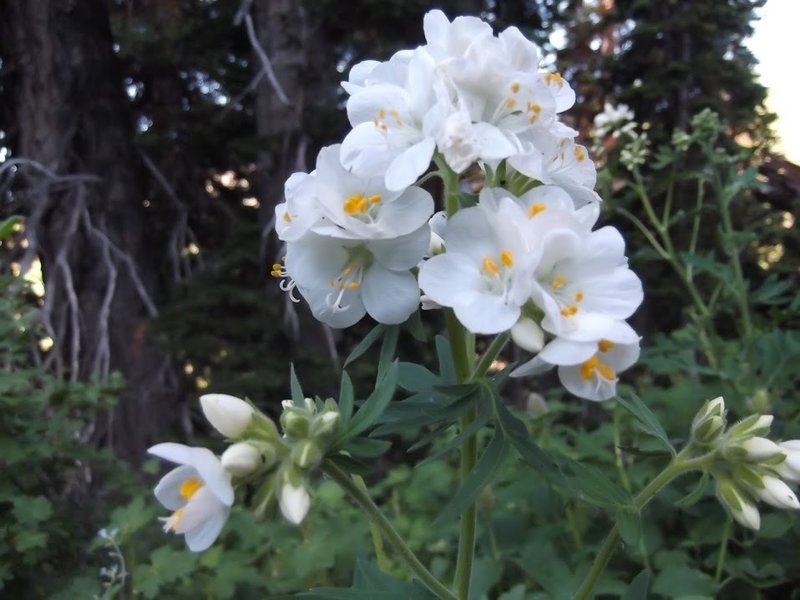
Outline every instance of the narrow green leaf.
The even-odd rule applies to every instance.
[[[656,416],[641,400],[636,394],[630,393],[630,399],[622,397],[617,397],[617,402],[625,409],[636,418],[638,422],[642,425],[644,432],[659,440],[663,446],[667,449],[674,455],[676,454],[675,450],[669,441],[669,439],[663,427]]]
[[[358,437],[348,441],[345,445],[343,449],[353,456],[361,458],[374,458],[381,455],[386,452],[391,445],[391,441],[371,439],[371,438]]]
[[[492,415],[491,404],[491,399],[487,397],[485,400],[481,398],[477,405],[477,412],[475,420],[466,428],[452,439],[438,448],[421,461],[414,466],[419,467],[434,461],[461,446],[465,440],[474,435],[485,425],[487,424]]]
[[[435,343],[437,354],[440,374],[440,378],[443,384],[453,384],[457,383],[455,368],[452,357],[451,349],[448,339],[442,336],[436,336]]]
[[[703,496],[706,490],[709,479],[708,472],[704,471],[700,480],[691,492],[679,500],[675,502],[675,505],[684,508],[691,506],[700,500]]]
[[[371,471],[368,465],[359,460],[344,454],[334,454],[326,456],[338,466],[347,472],[364,476],[368,475]]]
[[[375,389],[353,417],[351,421],[349,429],[346,434],[347,439],[354,437],[361,433],[373,424],[383,412],[393,397],[396,387],[398,369],[397,365],[397,361],[394,361],[378,384]]]
[[[498,475],[504,462],[508,457],[511,447],[502,429],[496,428],[493,438],[480,457],[475,467],[452,498],[441,511],[434,521],[434,523],[451,519],[459,515],[476,500],[485,487]]]
[[[642,528],[641,517],[639,511],[623,509],[617,512],[616,517],[616,523],[622,539],[626,544],[633,547],[637,547],[642,534]]]
[[[421,311],[416,310],[403,325],[403,326],[412,336],[415,340],[426,344],[429,342],[428,333],[421,317]]]
[[[369,350],[376,341],[382,337],[386,329],[386,326],[379,324],[368,333],[363,339],[351,352],[345,361],[343,366],[346,367],[361,356],[368,350]]]
[[[421,365],[409,362],[400,362],[398,366],[398,386],[410,392],[423,392],[431,390],[433,386],[438,384],[439,378],[433,373]]]
[[[349,424],[352,415],[354,403],[354,391],[352,382],[347,372],[342,371],[338,404],[341,420],[342,429],[346,430]]]
[[[379,356],[377,375],[377,379],[380,380],[388,369],[395,357],[400,328],[397,326],[391,326],[386,328],[386,332],[383,339]]]
[[[293,362],[290,366],[290,382],[291,396],[294,406],[303,407],[305,397],[295,371]]]
[[[648,600],[648,593],[651,577],[651,573],[647,568],[638,574],[629,585],[619,600]]]

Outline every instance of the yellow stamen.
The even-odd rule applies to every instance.
[[[493,276],[497,276],[499,273],[499,267],[495,261],[489,256],[485,256],[482,264],[484,271]]]
[[[529,117],[529,122],[530,124],[534,124],[537,120],[539,115],[533,114]]]
[[[533,218],[534,217],[546,209],[546,205],[542,203],[533,203],[528,210],[528,218]]]
[[[594,356],[589,359],[581,364],[580,370],[580,374],[581,378],[586,380],[590,379],[593,375],[600,362],[599,357]]]
[[[528,110],[537,114],[541,112],[542,108],[540,104],[532,102],[528,102]]]
[[[281,278],[282,276],[282,274],[280,270],[272,270],[270,274],[271,274],[272,277],[277,278]]]
[[[353,268],[352,265],[348,265],[343,269],[342,274],[345,278],[351,272]]]
[[[610,380],[616,379],[616,374],[614,370],[609,366],[605,363],[599,362],[597,366],[598,371],[599,371],[601,376],[605,379]]]
[[[382,196],[379,194],[372,194],[374,195],[370,195],[367,199],[368,202],[374,204],[380,203],[382,200]]]
[[[360,284],[358,282],[354,281],[351,281],[347,283],[347,287],[350,289],[356,289],[358,288]]]
[[[514,98],[508,98],[505,103],[506,107],[510,109],[514,108],[517,102],[518,101]]]
[[[558,71],[553,73],[548,73],[544,76],[545,84],[550,85],[555,82],[559,88],[562,88],[565,82],[565,81]]]
[[[512,267],[514,263],[514,258],[512,252],[509,250],[505,249],[501,251],[499,256],[501,263],[507,267]]]
[[[579,162],[583,162],[586,158],[586,155],[583,149],[579,146],[575,146],[574,151],[574,153],[576,157]]]
[[[362,214],[366,212],[367,202],[362,194],[348,196],[344,201],[342,206],[345,213],[349,215]]]
[[[287,210],[283,215],[283,220],[288,223],[292,223],[292,219]]]
[[[598,348],[600,352],[606,352],[616,346],[614,343],[610,341],[605,339],[601,339],[598,343]]]
[[[386,116],[386,112],[384,109],[380,109],[378,113],[378,119],[382,119]]]
[[[557,275],[553,277],[550,285],[552,289],[559,289],[563,287],[567,282],[566,276],[561,275]]]
[[[518,93],[520,89],[520,84],[517,82],[515,82],[511,84],[510,88],[513,94],[514,93]]]
[[[584,294],[582,292],[578,291],[575,296],[575,302],[577,303],[581,302],[584,298]]]
[[[187,500],[189,499],[204,485],[202,481],[197,479],[191,478],[184,481],[181,485],[179,489],[179,493],[181,497]]]
[[[562,316],[566,317],[570,317],[576,315],[579,309],[576,305],[572,305],[562,309],[560,312]]]

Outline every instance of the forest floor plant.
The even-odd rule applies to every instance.
[[[471,598],[480,497],[512,455],[520,457],[544,481],[565,494],[609,511],[617,519],[574,597],[590,598],[614,550],[639,519],[641,509],[673,479],[691,470],[703,473],[700,494],[708,477],[715,480],[718,500],[733,519],[752,530],[759,527],[757,499],[782,508],[798,509],[798,500],[783,480],[798,481],[797,440],[777,444],[767,438],[773,417],[755,414],[728,427],[723,399],[710,400],[696,412],[687,443],[677,451],[652,411],[634,396],[617,400],[672,458],[636,495],[591,465],[542,448],[504,400],[500,389],[511,378],[528,378],[554,368],[569,393],[595,402],[615,398],[620,374],[639,360],[639,336],[627,322],[644,299],[641,282],[628,266],[623,237],[613,226],[594,228],[601,212],[594,163],[558,115],[575,103],[575,94],[558,72],[539,72],[539,50],[513,26],[495,35],[488,23],[472,17],[447,18],[435,9],[424,16],[425,45],[397,53],[385,62],[368,60],[354,65],[344,86],[351,129],[341,144],[321,149],[314,172],[294,174],[286,183],[285,201],[276,207],[276,230],[287,251],[271,272],[295,301],[305,300],[316,318],[333,327],[350,327],[368,314],[380,324],[353,350],[344,367],[378,347],[376,386],[361,402],[344,370],[338,400],[306,397],[292,369],[291,399],[284,401],[279,426],[246,400],[215,393],[201,397],[202,409],[210,424],[232,443],[219,458],[208,449],[164,442],[149,451],[178,465],[156,485],[155,495],[168,512],[163,529],[182,535],[193,552],[208,549],[222,531],[238,489],[259,518],[280,512],[289,523],[302,524],[311,506],[316,473],[322,473],[342,487],[372,523],[379,562],[384,553],[381,538],[415,578],[411,583],[362,569],[352,590],[312,589],[311,597],[365,597],[365,590],[403,597]],[[428,461],[458,450],[460,486],[439,512],[437,522],[461,519],[453,572],[434,572],[405,541],[359,476],[391,446],[385,437],[399,434],[416,448],[431,446]],[[696,308],[695,323],[701,340],[709,338],[709,307],[693,284],[692,269],[671,245],[667,231],[670,215],[656,216],[637,168],[646,155],[646,139],[636,135],[622,153],[655,233],[639,221],[637,227],[679,274]],[[447,336],[436,336],[437,371],[395,358],[400,331],[417,332],[419,307],[443,313]],[[433,163],[443,186],[443,211],[419,184]],[[476,164],[486,181],[478,196],[463,191],[462,174]],[[733,289],[745,294],[746,285],[734,246],[728,244]],[[515,366],[498,360],[510,340],[533,357]],[[746,300],[739,305],[743,340],[752,340],[752,320]],[[647,597],[647,581],[636,578],[627,597]],[[730,240],[733,226],[723,214],[722,233]],[[710,365],[717,360],[713,344],[703,347]],[[398,387],[409,395],[393,402]]]

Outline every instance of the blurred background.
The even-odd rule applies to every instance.
[[[210,391],[246,396],[273,413],[288,393],[289,361],[293,361],[307,390],[324,397],[335,392],[341,358],[371,328],[366,322],[346,331],[333,331],[315,322],[303,304],[291,304],[268,273],[282,251],[272,231],[273,209],[291,172],[313,168],[319,147],[340,141],[348,128],[340,82],[361,59],[380,59],[423,42],[422,15],[433,7],[454,15],[480,15],[498,30],[514,24],[542,47],[542,69],[559,70],[577,92],[577,104],[565,116],[586,144],[606,148],[597,157],[605,221],[625,229],[633,267],[645,281],[646,299],[635,324],[654,351],[631,380],[646,400],[664,408],[669,431],[679,437],[702,399],[730,390],[739,409],[784,413],[787,435],[797,426],[796,397],[797,376],[780,370],[800,355],[796,296],[799,261],[796,222],[800,200],[800,98],[792,43],[800,7],[794,0],[316,0],[0,0],[0,219],[9,218],[0,237],[0,406],[4,415],[0,427],[0,595],[11,598],[144,597],[255,597],[327,583],[347,583],[355,555],[369,552],[368,535],[336,490],[321,486],[322,507],[302,536],[274,522],[255,532],[249,516],[236,513],[221,548],[195,558],[159,534],[149,490],[156,466],[145,461],[147,446],[166,439],[202,444],[210,435],[198,412],[197,395]],[[733,223],[744,235],[735,240],[750,290],[764,290],[754,311],[758,326],[780,330],[748,376],[736,376],[738,333],[710,262],[696,264],[708,274],[707,292],[721,299],[712,324],[728,372],[696,351],[698,330],[678,279],[648,251],[646,239],[614,206],[642,215],[612,158],[614,141],[594,138],[593,119],[608,103],[629,105],[653,149],[642,168],[657,204],[666,189],[662,172],[676,132],[691,130],[694,115],[709,108],[720,116],[718,146],[738,190]],[[591,510],[576,508],[544,486],[521,490],[512,471],[486,505],[501,506],[495,540],[485,540],[484,593],[499,598],[505,581],[526,581],[516,598],[569,597],[551,574],[574,572],[599,538]],[[696,541],[651,566],[665,578],[698,581],[697,598],[729,580],[748,583],[726,597],[791,597],[800,571],[797,546],[758,546],[752,538],[740,539],[732,556],[752,561],[715,574],[713,549],[722,529],[721,515]],[[443,571],[454,531],[426,525],[455,477],[447,460],[417,471],[401,440],[397,451],[375,468],[385,499],[396,502],[398,523]],[[550,379],[511,389],[511,401],[544,428],[569,427],[565,450],[578,457],[607,452],[612,471],[621,417],[612,409],[566,399]],[[546,514],[572,518],[571,531],[552,530],[529,549],[515,533],[510,502],[521,493],[537,500],[523,509],[531,528]],[[680,544],[689,526],[667,517],[651,532],[650,550],[632,549],[640,558]],[[722,260],[729,249],[715,241],[712,216],[692,253]],[[715,162],[691,153],[668,164],[674,174],[707,172]],[[675,188],[676,215],[694,215],[695,195],[684,181]],[[374,365],[356,363],[350,375],[367,387]],[[548,554],[550,580],[526,570]],[[785,519],[772,525],[773,540],[797,526]],[[408,341],[405,356],[422,361],[431,358]],[[635,574],[633,558],[619,566],[620,581]],[[429,335],[441,329],[435,314],[422,321]],[[498,547],[517,557],[510,567],[497,558]],[[95,536],[106,525],[119,528],[117,535]],[[665,582],[659,594],[678,598]]]

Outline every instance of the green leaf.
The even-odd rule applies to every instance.
[[[398,366],[398,386],[405,390],[418,393],[431,390],[433,386],[439,384],[439,378],[433,373],[421,365],[409,362],[400,362]]]
[[[13,233],[15,225],[22,222],[22,218],[19,216],[12,216],[0,222],[0,241],[8,237]]]
[[[441,522],[455,517],[459,515],[476,500],[485,487],[495,479],[499,473],[501,467],[508,456],[511,447],[502,429],[496,428],[493,438],[480,457],[475,467],[451,499],[441,511],[433,523]]]
[[[709,479],[709,475],[708,472],[704,471],[698,484],[687,495],[675,502],[675,505],[682,508],[686,508],[693,505],[702,498],[706,490]]]
[[[619,600],[648,600],[648,590],[651,578],[651,572],[647,569],[642,571],[635,577]]]
[[[349,442],[342,448],[353,456],[363,458],[374,458],[386,452],[391,445],[391,442],[386,440],[379,440],[368,438],[358,437],[347,441]]]
[[[295,371],[293,362],[290,366],[290,384],[291,396],[293,404],[298,407],[304,407],[304,395]]]
[[[668,437],[663,427],[656,416],[641,400],[636,394],[630,392],[630,400],[621,396],[617,397],[617,402],[631,414],[633,415],[642,426],[644,432],[654,437],[660,441],[662,445],[674,455],[676,454],[675,450],[669,441]]]
[[[349,439],[358,435],[372,425],[380,416],[388,405],[395,392],[397,379],[398,367],[397,361],[394,361],[378,384],[376,388],[352,418],[349,429],[345,432],[345,439]]]
[[[668,565],[659,573],[654,582],[651,592],[655,594],[661,594],[669,598],[684,598],[688,596],[699,596],[714,597],[716,590],[716,585],[711,577],[705,573],[687,566],[679,565]]]
[[[354,403],[354,391],[352,382],[347,372],[343,370],[341,379],[338,406],[340,414],[342,428],[346,430],[352,416]]]
[[[642,528],[641,517],[639,511],[628,509],[624,509],[617,512],[616,517],[616,523],[622,539],[625,543],[632,547],[638,546],[642,533]]]
[[[451,349],[448,339],[442,336],[436,336],[435,342],[440,374],[440,378],[443,384],[457,384],[457,379],[455,372],[455,368],[452,357]]]
[[[477,406],[477,412],[475,420],[466,428],[446,443],[431,453],[424,459],[414,466],[419,467],[436,460],[461,446],[465,440],[474,435],[488,422],[492,415],[491,404],[491,397],[480,397]]]
[[[370,349],[375,342],[382,337],[386,329],[386,326],[379,324],[368,333],[363,339],[352,351],[345,361],[343,366],[346,367],[363,355],[366,351]]]
[[[399,335],[400,328],[397,326],[391,326],[386,328],[386,332],[383,339],[379,356],[377,375],[377,379],[380,380],[393,361],[396,351]]]

